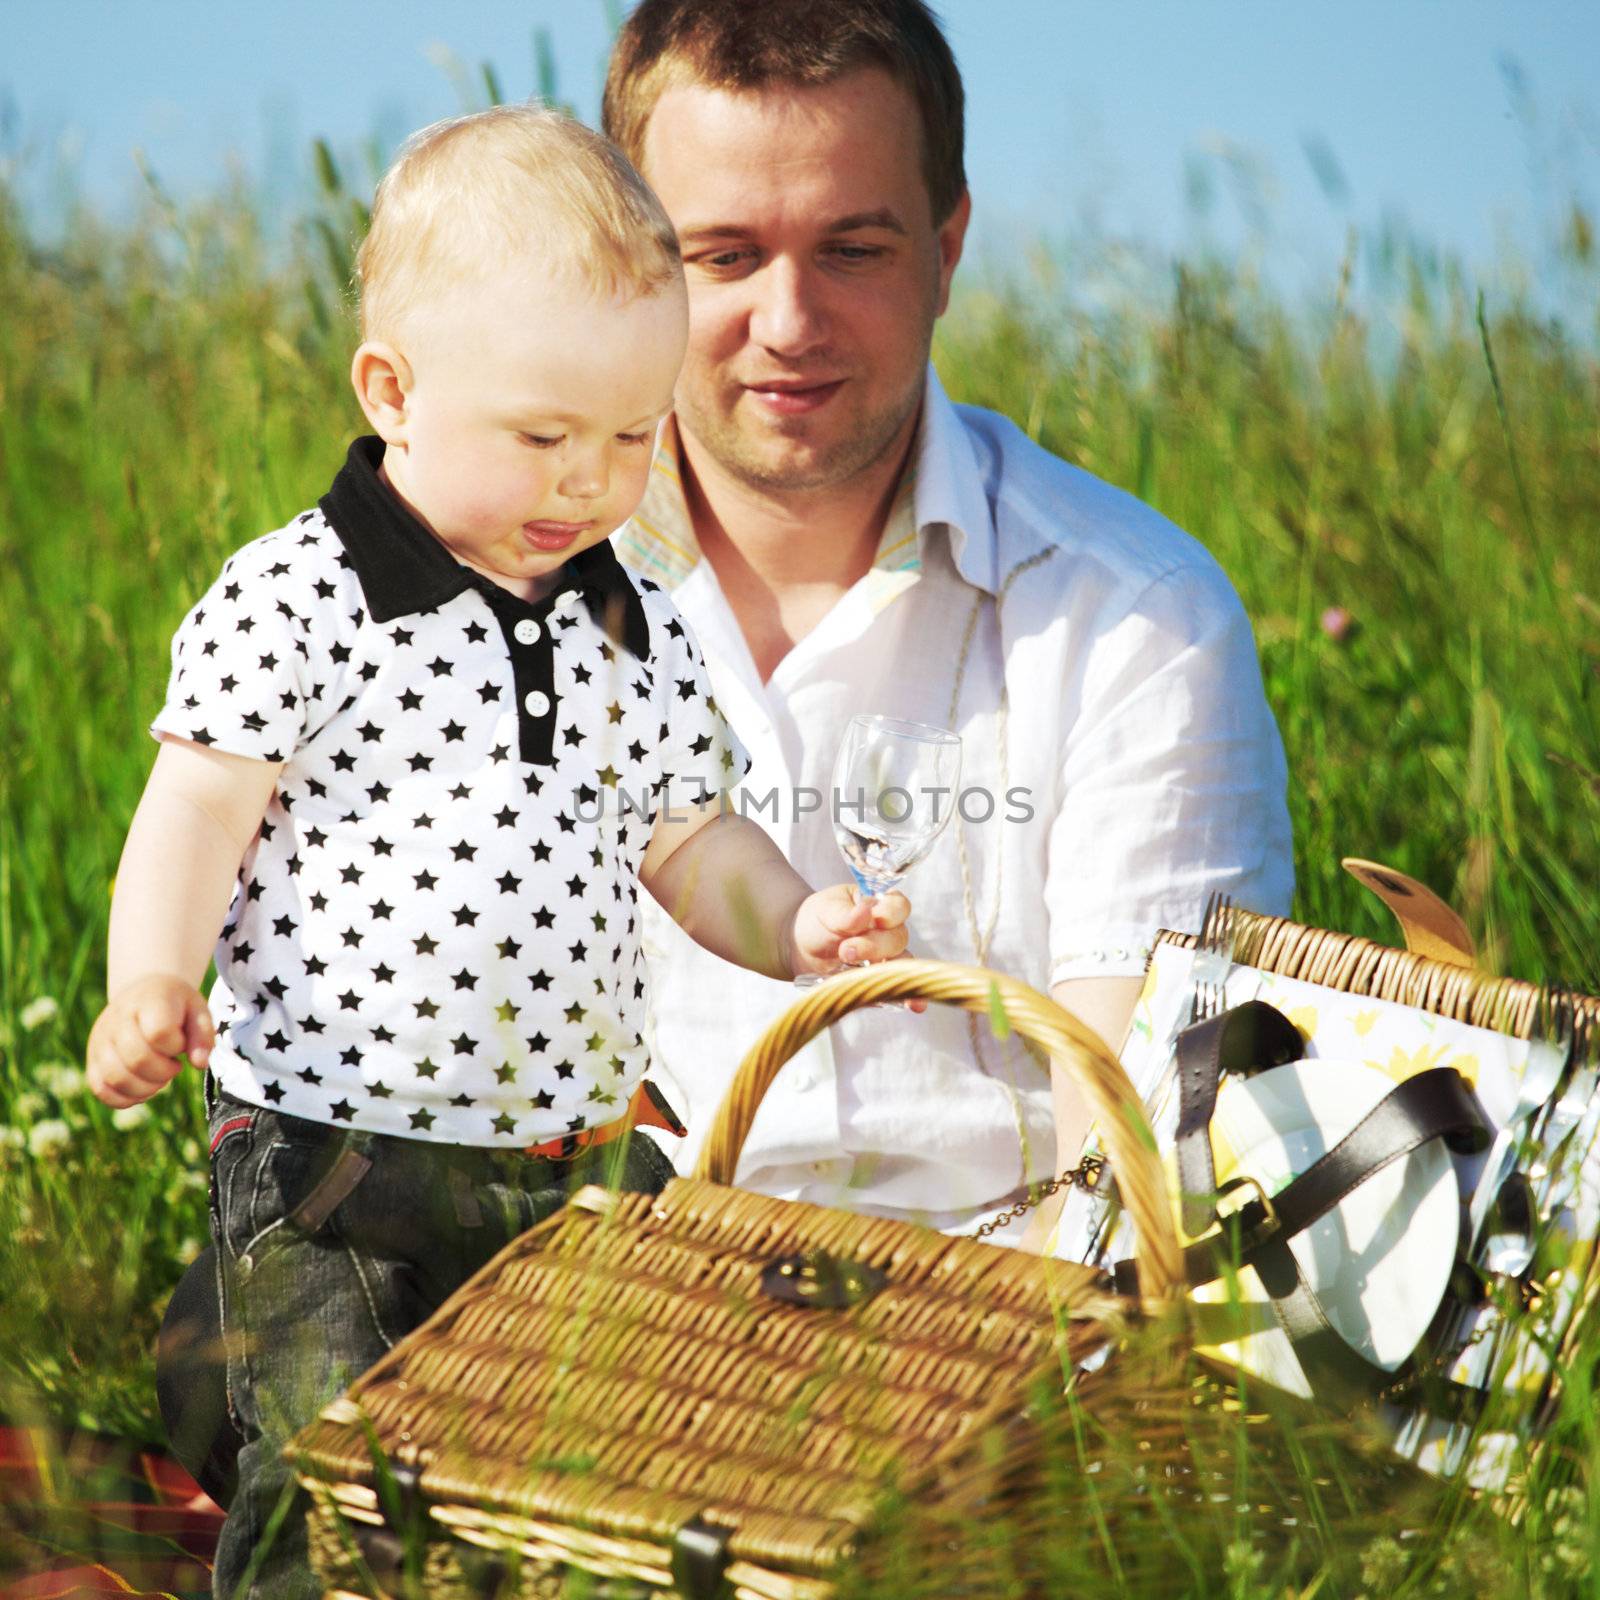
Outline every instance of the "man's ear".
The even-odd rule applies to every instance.
[[[948,306],[952,277],[961,257],[965,234],[970,220],[971,208],[970,190],[964,190],[948,217],[938,228],[936,237],[940,258],[940,283],[935,315],[942,316]]]
[[[359,346],[352,360],[351,379],[358,401],[374,430],[387,444],[399,446],[405,443],[409,418],[408,399],[413,383],[411,368],[402,353],[385,341],[366,341]]]

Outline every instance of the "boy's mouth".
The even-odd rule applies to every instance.
[[[592,520],[575,523],[548,520],[530,522],[523,525],[524,537],[535,549],[546,552],[563,550],[569,547],[578,537],[592,528],[595,524]]]

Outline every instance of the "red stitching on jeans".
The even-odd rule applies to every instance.
[[[253,1113],[230,1119],[219,1128],[210,1145],[210,1153],[214,1155],[222,1141],[232,1133],[250,1128],[253,1122]]]

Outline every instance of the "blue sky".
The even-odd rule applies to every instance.
[[[1329,283],[1352,226],[1370,241],[1387,225],[1429,242],[1491,278],[1512,248],[1544,296],[1560,296],[1551,244],[1572,199],[1600,203],[1600,8],[1589,0],[1340,0],[1340,4],[1227,0],[946,0],[940,7],[967,82],[975,247],[992,259],[1007,259],[1032,237],[1137,240],[1155,258],[1201,233],[1227,248],[1251,251],[1269,273],[1293,286]],[[136,147],[174,192],[193,195],[240,167],[281,210],[289,210],[310,184],[309,141],[324,135],[361,176],[359,150],[462,107],[452,71],[492,63],[509,98],[534,91],[533,31],[551,30],[561,91],[592,119],[608,33],[604,0],[384,0],[0,0],[0,157],[15,164],[24,196],[45,209],[68,168],[93,203],[116,214],[137,190]]]

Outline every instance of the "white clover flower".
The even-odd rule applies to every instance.
[[[111,1123],[119,1130],[126,1131],[139,1127],[150,1120],[152,1113],[148,1102],[139,1102],[129,1106],[112,1110]]]
[[[87,1083],[85,1072],[74,1064],[64,1061],[53,1061],[40,1066],[34,1074],[36,1081],[46,1090],[58,1099],[67,1099],[77,1096],[85,1090]]]
[[[49,996],[39,996],[24,1007],[19,1014],[19,1021],[24,1029],[31,1032],[57,1019],[59,1015],[59,1006],[56,1000]]]
[[[179,1264],[187,1265],[193,1262],[203,1250],[205,1241],[192,1236],[183,1240],[177,1248],[176,1256]]]
[[[9,1124],[0,1124],[0,1153],[20,1150],[27,1145],[27,1137],[23,1130]]]
[[[181,1159],[186,1165],[193,1166],[201,1161],[202,1155],[201,1147],[197,1139],[189,1138],[184,1141],[180,1148],[179,1154]]]
[[[48,1107],[47,1096],[36,1090],[30,1089],[18,1094],[13,1103],[13,1109],[17,1119],[22,1122],[34,1123]]]
[[[34,1124],[28,1135],[28,1146],[31,1154],[37,1158],[48,1158],[58,1153],[71,1143],[72,1132],[67,1123],[58,1119],[47,1119]]]

